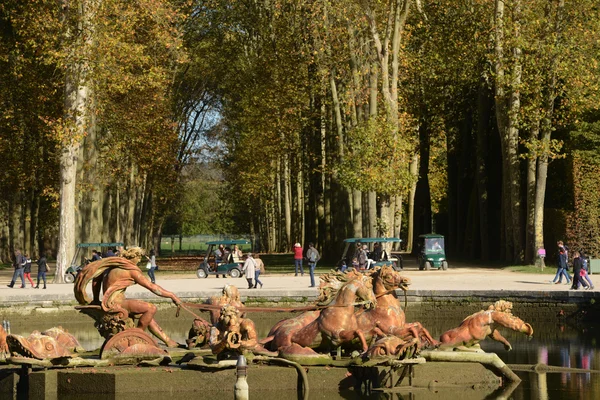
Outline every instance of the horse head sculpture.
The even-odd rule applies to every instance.
[[[335,305],[335,307],[357,305],[362,305],[366,308],[371,308],[376,306],[377,300],[373,291],[373,285],[370,277],[359,272],[353,272],[347,273],[333,272],[321,276],[321,283],[319,288],[320,294],[318,300],[318,305],[324,306]]]
[[[374,290],[377,291],[376,283],[379,278],[382,284],[386,291],[390,291],[400,289],[406,292],[411,284],[410,278],[401,275],[400,272],[394,270],[391,265],[385,265],[380,268],[375,269],[371,274],[373,281]]]

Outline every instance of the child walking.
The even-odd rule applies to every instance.
[[[31,277],[31,273],[32,261],[28,254],[25,254],[24,274],[24,278],[28,280],[30,283],[32,288],[34,287],[34,283]]]

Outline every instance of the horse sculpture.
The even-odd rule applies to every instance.
[[[369,274],[377,301],[377,307],[367,310],[360,310],[357,314],[360,329],[365,335],[366,339],[370,344],[378,338],[388,335],[392,335],[403,340],[408,344],[415,344],[418,352],[423,344],[428,347],[435,347],[439,344],[419,322],[407,323],[404,311],[396,294],[396,288],[406,291],[411,283],[409,278],[404,277],[390,266],[382,266]]]
[[[8,349],[8,353],[16,356],[40,360],[57,358],[62,357],[74,357],[76,353],[80,353],[85,351],[74,336],[69,333],[61,327],[54,327],[42,332],[34,331],[27,337],[16,335],[6,335],[4,339]]]
[[[359,274],[348,274],[346,281],[339,281],[333,285],[327,283],[328,274],[321,278],[324,283],[321,287],[320,305],[324,309],[305,313],[297,317],[281,321],[272,328],[267,338],[261,341],[267,349],[279,352],[282,357],[298,355],[309,356],[319,355],[316,351],[327,352],[350,343],[357,338],[360,342],[363,353],[369,348],[364,335],[359,328],[355,312],[355,306],[359,305],[367,307],[375,306],[376,302],[370,278]]]
[[[512,314],[513,303],[504,300],[500,300],[489,306],[487,310],[482,310],[465,318],[459,326],[444,333],[440,338],[441,343],[440,348],[445,349],[454,349],[466,351],[482,351],[478,343],[487,337],[504,344],[506,350],[510,351],[513,346],[507,341],[496,328],[501,326],[523,333],[530,337],[534,334],[532,326]]]

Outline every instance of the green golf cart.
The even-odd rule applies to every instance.
[[[196,272],[197,278],[206,278],[210,275],[216,275],[218,278],[220,274],[224,278],[228,275],[233,278],[237,278],[242,276],[242,272],[243,260],[234,257],[231,252],[223,257],[223,255],[219,256],[215,253],[220,244],[227,248],[233,248],[234,244],[240,246],[252,244],[246,240],[222,240],[207,242],[208,247],[205,257],[198,267]]]
[[[118,248],[123,246],[123,243],[119,242],[113,243],[79,243],[76,247],[76,251],[68,269],[66,271],[64,275],[64,281],[68,283],[74,282],[75,278],[81,269],[90,262],[92,255],[91,253],[93,249],[97,249],[100,254],[104,254],[108,249]]]
[[[442,235],[430,233],[432,234],[419,235],[418,250],[418,255],[417,257],[419,266],[419,270],[426,270],[437,269],[448,270],[448,263],[446,259],[444,243],[444,236]]]
[[[390,265],[397,271],[401,271],[403,268],[403,261],[401,255],[391,255],[390,252],[392,243],[401,243],[402,239],[397,238],[372,237],[374,238],[349,238],[344,240],[344,248],[341,259],[337,262],[337,269],[342,270],[343,264],[350,268],[352,265],[352,260],[354,256],[358,245],[365,245],[368,247],[367,254],[368,258],[373,261],[370,265],[371,269],[376,266]],[[376,244],[379,244],[379,249],[377,249]]]

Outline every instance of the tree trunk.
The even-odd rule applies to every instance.
[[[478,99],[476,151],[476,174],[479,215],[479,243],[481,250],[480,258],[484,261],[488,261],[490,258],[488,227],[488,193],[487,180],[488,182],[486,161],[488,158],[488,144],[489,126],[491,103],[491,97],[484,78],[482,78],[479,86]]]
[[[127,190],[127,239],[129,245],[140,244],[136,239],[136,232],[134,228],[134,221],[138,188],[136,184],[137,168],[135,165],[132,165],[130,173],[128,185]]]
[[[293,245],[292,240],[292,222],[291,199],[291,192],[290,171],[289,158],[287,154],[284,154],[284,161],[283,165],[284,173],[283,180],[284,178],[283,186],[284,184],[284,207],[285,235],[285,240],[283,241],[284,245],[284,251],[291,251]]]
[[[353,221],[353,237],[362,237],[362,221],[363,217],[362,210],[362,192],[358,190],[352,190],[352,197],[353,211],[352,215]]]
[[[119,189],[120,181],[118,181],[109,186],[109,190],[111,191],[110,201],[110,209],[108,230],[109,234],[109,242],[122,242],[123,240],[120,223],[119,224],[120,200],[120,191]]]
[[[521,212],[522,214],[521,197],[521,189],[519,149],[519,140],[518,117],[520,110],[520,90],[522,70],[521,67],[521,49],[518,47],[513,47],[513,67],[511,83],[511,90],[509,104],[508,132],[509,136],[509,144],[508,148],[510,172],[510,182],[511,188],[510,192],[511,200],[511,214],[513,229],[513,239],[514,245],[513,260],[516,262],[524,262],[523,245],[523,234]],[[514,0],[513,6],[514,24],[514,38],[517,42],[520,37],[520,0]]]
[[[108,187],[103,185],[102,196],[102,217],[103,223],[101,229],[101,242],[111,242],[111,233],[110,229],[111,223],[111,212],[113,203],[112,198],[113,190],[109,185]]]
[[[275,229],[275,236],[273,239],[274,246],[272,247],[273,251],[280,251],[283,244],[282,236],[282,226],[281,222],[283,217],[282,207],[283,209],[282,198],[283,200],[281,185],[282,187],[282,174],[281,172],[282,168],[281,157],[278,157],[276,163],[274,182],[275,191],[274,194],[274,203],[276,206],[275,213],[276,211],[275,219],[274,217],[273,222]]]
[[[9,219],[10,212],[9,203],[5,201],[3,205],[5,205],[6,214],[2,213],[2,219],[0,219],[0,259],[3,263],[7,263],[11,260],[9,240],[10,236],[9,228],[10,222],[9,224],[10,217]]]
[[[135,202],[133,223],[134,229],[134,243],[138,243],[143,248],[150,249],[148,246],[151,242],[147,236],[147,229],[144,223],[148,223],[151,221],[147,221],[142,217],[146,208],[146,197],[147,199],[146,188],[147,176],[145,173],[142,178],[142,183],[136,186],[135,194],[136,198]]]
[[[69,145],[62,148],[60,160],[60,208],[59,231],[59,244],[57,256],[57,262],[54,281],[57,283],[64,283],[64,274],[70,263],[75,251],[75,227],[76,221],[75,216],[76,200],[76,179],[77,165],[78,143],[74,141]]]
[[[22,194],[23,201],[22,205],[21,210],[20,222],[22,226],[23,236],[23,254],[28,254],[32,251],[30,245],[32,236],[31,234],[29,220],[30,222],[31,204],[30,196],[30,191],[27,191]]]
[[[122,180],[118,185],[118,213],[119,241],[121,241],[128,245],[127,230],[127,224],[128,220],[127,216],[128,208],[128,197],[127,193],[129,182],[128,178],[127,180]]]
[[[297,200],[299,233],[298,239],[302,246],[305,242],[305,209],[304,205],[305,201],[305,194],[301,159],[300,158],[298,163],[297,184]]]
[[[527,158],[526,197],[527,201],[526,210],[526,222],[525,253],[525,259],[527,263],[534,264],[536,260],[535,245],[535,213],[536,191],[537,182],[536,184],[537,162],[536,157],[531,155]],[[530,132],[530,139],[534,141],[538,140],[539,136],[539,126],[535,121]]]
[[[64,114],[68,132],[62,143],[62,147],[60,151],[60,169],[59,182],[60,204],[59,239],[55,277],[55,282],[64,283],[64,273],[68,267],[75,251],[75,234],[77,227],[76,211],[77,205],[76,199],[77,191],[77,167],[80,148],[82,139],[85,135],[89,120],[88,100],[89,91],[88,80],[89,66],[86,61],[92,42],[94,14],[92,6],[96,5],[92,2],[84,2],[79,5],[77,35],[68,28],[65,34],[65,46],[71,48],[77,59],[83,60],[78,64],[71,64],[67,66],[65,81],[65,95]],[[63,7],[66,20],[69,4],[65,0]]]
[[[29,254],[33,260],[38,258],[36,257],[40,254],[39,249],[39,226],[38,222],[40,202],[40,197],[37,193],[37,191],[34,191],[33,194],[34,195],[30,202],[30,225],[29,229],[31,233],[29,247]]]
[[[376,234],[383,237],[388,236],[390,227],[389,211],[390,205],[390,194],[381,194],[379,204],[380,209],[379,211],[380,219],[380,223],[378,224]]]
[[[377,65],[374,61],[371,65],[369,80],[369,117],[372,118],[377,117],[378,107],[377,99],[378,95],[377,85],[378,87],[378,70]],[[377,194],[373,191],[369,191],[367,195],[368,200],[367,202],[368,208],[367,212],[368,222],[368,228],[366,232],[369,237],[376,237],[377,201]]]
[[[431,219],[431,198],[429,180],[429,159],[430,155],[429,134],[429,125],[427,119],[426,112],[424,112],[419,125],[419,162],[418,177],[415,193],[415,204],[417,209],[414,215],[414,236],[432,232]]]
[[[414,182],[411,186],[409,194],[408,209],[408,222],[407,247],[407,252],[412,253],[413,249],[413,245],[416,240],[414,233],[414,217],[415,199],[417,180],[416,182],[416,178]],[[413,155],[409,168],[411,176],[418,176],[418,166],[419,162],[417,154]]]
[[[544,209],[549,157],[552,128],[552,120],[554,113],[554,104],[556,96],[556,86],[557,82],[556,73],[558,55],[554,55],[550,68],[550,75],[548,78],[548,85],[545,106],[545,116],[542,122],[541,127],[542,153],[537,162],[537,175],[535,193],[535,206],[534,211],[535,219],[534,230],[535,250],[544,248],[544,233],[543,229],[544,221]],[[558,46],[558,42],[562,32],[563,22],[564,0],[559,0],[557,10],[554,30],[555,46]]]
[[[507,248],[511,249],[509,256],[512,262],[523,262],[521,216],[520,173],[518,153],[519,137],[518,124],[517,120],[520,106],[520,97],[518,87],[521,81],[520,48],[513,48],[513,71],[509,77],[506,73],[504,47],[504,0],[496,0],[496,22],[495,49],[496,63],[495,67],[496,77],[496,110],[498,126],[500,134],[505,168],[503,172],[503,187],[507,191],[503,193],[506,198],[503,204],[509,208],[505,210],[507,221],[505,230],[506,234]],[[520,7],[518,0],[514,5],[515,23],[515,29],[514,34],[516,40],[520,36],[518,19]]]
[[[145,174],[143,188],[141,192],[142,199],[142,203],[139,208],[139,219],[138,223],[139,227],[140,246],[148,250],[153,249],[157,252],[157,247],[155,246],[153,234],[154,234],[154,226],[158,220],[152,215],[151,208],[151,204],[152,192],[147,189],[147,177]]]
[[[277,215],[276,198],[275,187],[272,191],[271,197],[271,201],[269,203],[269,230],[268,245],[267,252],[271,252],[275,251],[277,243],[276,241],[277,233],[277,225],[276,221]]]
[[[402,196],[396,196],[394,199],[395,203],[394,224],[394,231],[393,236],[402,239],[401,233],[402,227],[403,200]],[[393,243],[393,250],[400,250],[401,248],[400,243]]]
[[[83,140],[82,148],[80,152],[85,165],[79,166],[78,179],[81,181],[84,188],[78,210],[80,225],[80,233],[79,237],[81,242],[97,242],[102,240],[103,219],[101,213],[101,206],[103,197],[102,188],[98,183],[100,168],[98,159],[97,140],[97,131],[95,113],[90,111],[90,121],[86,136]]]
[[[383,39],[380,37],[375,17],[375,13],[371,8],[368,2],[366,4],[366,14],[381,73],[381,80],[382,96],[384,101],[386,114],[393,126],[395,139],[399,140],[397,137],[399,129],[398,110],[398,82],[399,52],[402,34],[410,8],[411,0],[392,2],[387,17],[387,26],[391,28],[386,29]],[[381,220],[381,224],[385,229],[389,229],[392,224],[389,217],[390,194],[380,194]],[[391,54],[391,72],[389,69],[390,65],[389,60]]]
[[[332,196],[335,196],[338,200],[335,202],[338,213],[331,214],[331,225],[335,233],[340,233],[344,236],[347,236],[346,229],[350,221],[354,222],[352,215],[352,211],[349,206],[352,202],[352,192],[338,183],[338,177],[335,173],[331,175],[331,184],[332,191],[328,193]],[[344,158],[345,149],[344,146],[344,126],[342,118],[342,114],[336,81],[335,82],[336,70],[334,67],[330,74],[330,89],[332,97],[333,114],[336,132],[335,139],[335,162],[340,163]],[[337,235],[333,235],[333,241],[338,241]]]
[[[390,224],[388,228],[387,236],[390,237],[395,237],[395,223],[396,201],[396,197],[394,196],[390,198],[388,219]]]
[[[368,236],[372,237],[376,237],[377,233],[377,194],[373,191],[369,191],[368,194]]]

